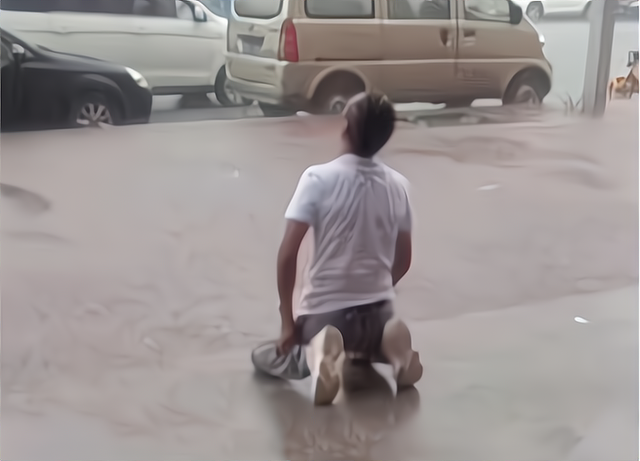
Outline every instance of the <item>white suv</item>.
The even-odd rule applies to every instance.
[[[99,0],[2,0],[0,18],[2,26],[31,42],[58,52],[82,55],[118,63],[137,70],[146,78],[156,95],[207,93],[215,92],[218,99],[223,105],[235,105],[243,103],[228,86],[224,67],[226,44],[227,19],[222,15],[229,0]]]
[[[591,6],[592,0],[511,0],[520,6],[528,17],[534,22],[540,21],[543,16],[558,15],[563,15],[580,16],[587,17]]]

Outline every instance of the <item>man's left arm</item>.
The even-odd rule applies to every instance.
[[[278,254],[277,261],[277,283],[280,302],[280,311],[283,329],[293,327],[293,295],[296,279],[298,254],[301,243],[308,230],[310,224],[294,220],[287,220],[285,232]]]
[[[303,239],[314,220],[319,195],[320,180],[309,168],[302,175],[292,199],[285,213],[287,222],[284,236],[279,249],[277,261],[277,282],[280,301],[280,311],[283,329],[293,327],[293,295],[296,279],[298,253]]]

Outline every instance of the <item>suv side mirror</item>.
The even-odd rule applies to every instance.
[[[509,1],[509,15],[510,19],[509,20],[510,24],[515,25],[520,24],[523,18],[523,11],[521,7],[510,0]]]
[[[207,16],[205,12],[201,6],[199,5],[194,5],[193,9],[194,21],[197,22],[207,22]]]

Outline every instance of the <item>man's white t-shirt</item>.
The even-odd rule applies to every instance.
[[[396,239],[399,231],[411,231],[412,215],[407,192],[408,181],[399,173],[376,159],[365,159],[352,154],[345,154],[330,162],[309,167],[302,175],[293,197],[285,213],[285,218],[309,224],[313,231],[314,250],[305,285],[302,289],[297,315],[328,312],[395,298],[395,292],[392,281],[392,270],[395,254]]]

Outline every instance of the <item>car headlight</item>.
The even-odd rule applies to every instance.
[[[145,88],[149,88],[148,82],[147,81],[142,74],[131,68],[127,67],[125,67],[126,70],[131,77],[140,87]]]
[[[539,41],[542,46],[544,46],[546,42],[545,36],[543,34],[539,33],[538,35]]]

